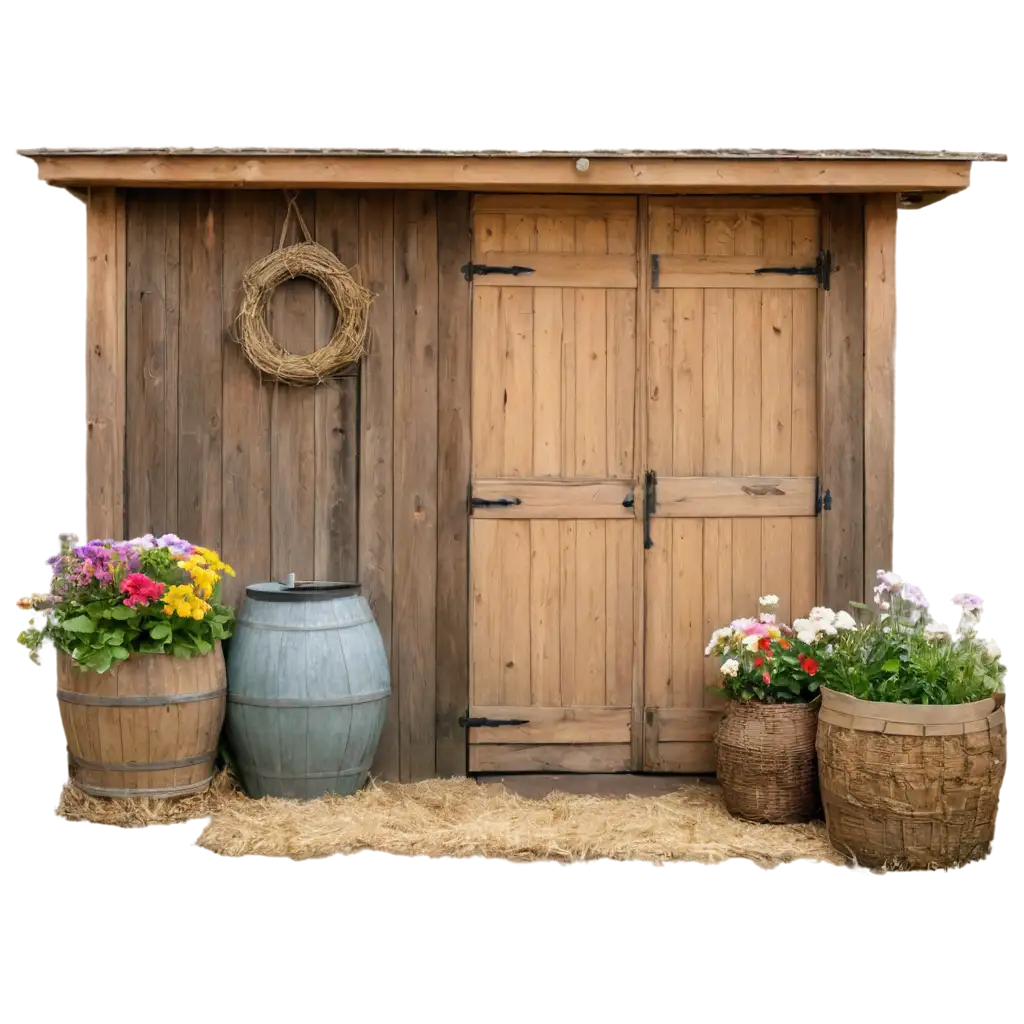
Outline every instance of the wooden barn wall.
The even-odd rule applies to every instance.
[[[301,212],[315,238],[359,271],[374,295],[370,350],[360,370],[311,390],[261,381],[232,338],[246,266],[278,246],[286,206],[281,192],[132,190],[124,194],[126,375],[124,528],[128,535],[172,531],[217,548],[238,572],[224,594],[236,602],[244,584],[294,573],[300,578],[361,580],[383,634],[392,670],[391,709],[374,769],[382,777],[406,780],[465,773],[465,738],[456,721],[468,704],[466,502],[468,480],[469,289],[458,268],[470,259],[468,193],[309,191],[299,197]],[[336,318],[330,301],[311,281],[299,280],[277,289],[268,317],[274,337],[293,352],[309,352],[328,341]],[[285,242],[302,240],[293,222]]]

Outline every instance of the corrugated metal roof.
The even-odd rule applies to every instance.
[[[357,149],[309,148],[255,148],[166,148],[34,149],[18,150],[19,154],[29,157],[104,156],[137,156],[146,157],[187,156],[253,157],[282,156],[375,157],[493,157],[518,158],[551,157],[698,159],[870,160],[909,161],[1006,161],[1006,154],[970,152],[875,149],[846,149],[801,150],[785,149],[593,150],[558,151]]]

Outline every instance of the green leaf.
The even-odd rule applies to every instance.
[[[120,646],[123,642],[125,633],[123,629],[113,629],[106,633],[105,638],[105,643],[109,646]]]
[[[900,667],[900,662],[898,658],[890,658],[883,663],[882,667],[882,671],[888,673],[893,674],[899,671]]]
[[[138,650],[142,653],[150,653],[157,654],[165,652],[165,641],[156,641],[149,640],[140,642]]]
[[[86,634],[95,632],[96,624],[94,620],[86,615],[78,615],[65,620],[59,624],[65,630],[78,633]]]
[[[191,656],[192,652],[189,648],[180,643],[174,643],[171,649],[173,656],[180,658],[187,658]]]
[[[742,689],[741,694],[742,699],[748,700],[753,699],[754,695],[752,691],[746,689]]]
[[[114,646],[110,648],[110,654],[114,660],[125,660],[131,655],[128,649],[122,646]]]
[[[167,622],[158,622],[149,627],[148,632],[153,639],[164,639],[170,637],[172,633],[172,628]]]
[[[104,612],[105,616],[116,620],[125,621],[139,614],[137,610],[123,605],[116,605]]]
[[[213,650],[213,645],[202,639],[197,637],[194,642],[197,649],[201,654],[206,654]]]

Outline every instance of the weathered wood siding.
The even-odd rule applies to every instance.
[[[457,269],[469,259],[469,194],[309,191],[300,196],[301,210],[316,239],[361,271],[362,280],[375,293],[369,353],[360,370],[315,389],[299,389],[260,380],[232,339],[242,276],[248,265],[277,246],[286,205],[279,191],[130,190],[123,194],[125,326],[124,532],[177,532],[218,549],[238,572],[224,593],[236,603],[245,584],[295,573],[301,578],[360,579],[380,626],[392,669],[393,695],[375,769],[383,777],[407,780],[465,772],[465,736],[456,721],[467,705],[466,505],[469,459],[469,288]],[[310,281],[299,280],[281,287],[270,304],[270,326],[280,343],[294,352],[310,351],[329,340],[335,317],[330,301]],[[97,524],[118,516],[117,437],[92,458],[104,471],[90,473],[90,493],[105,509]],[[91,229],[91,256],[116,262],[116,216]],[[116,276],[107,274],[91,296],[92,318],[107,317],[116,299]],[[118,200],[112,190],[96,199],[115,211]],[[104,534],[121,531],[112,521]],[[294,224],[287,242],[298,240]]]

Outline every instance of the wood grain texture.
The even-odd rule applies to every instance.
[[[865,262],[864,445],[865,484],[864,501],[864,594],[869,593],[876,581],[876,569],[891,569],[894,504],[895,373],[896,312],[895,261],[897,205],[895,196],[871,196],[865,200]]]
[[[178,431],[179,206],[176,193],[141,191],[127,197],[127,411],[126,415],[127,531],[130,536],[177,531]]]
[[[359,370],[357,363],[345,375],[326,382],[315,389],[313,399],[314,439],[314,574],[317,579],[352,581],[358,579]],[[331,251],[359,278],[359,196],[355,193],[325,190],[316,192],[314,238]],[[329,297],[321,287],[314,288],[314,342],[317,349],[329,343],[337,318],[337,313]]]
[[[436,198],[431,192],[405,192],[395,196],[395,233],[394,404],[402,414],[394,432],[395,560],[392,672],[398,679],[400,718],[400,777],[405,781],[434,777],[435,768],[437,520],[438,472],[437,417],[438,383],[437,317],[438,297]]]
[[[88,191],[86,220],[87,256],[86,288],[87,304],[86,327],[86,422],[87,530],[90,538],[121,536],[125,530],[125,450],[127,370],[126,357],[126,218],[124,193],[111,188],[93,188]]]
[[[222,274],[223,317],[222,510],[222,555],[236,570],[236,579],[225,579],[222,593],[226,600],[237,604],[246,584],[271,579],[271,384],[262,382],[237,345],[235,321],[241,299],[241,279],[249,264],[271,252],[278,241],[274,234],[275,206],[280,197],[228,192],[222,197],[223,249]]]
[[[179,242],[180,254],[179,376],[177,457],[178,463],[177,528],[183,536],[220,551],[222,544],[222,460],[223,342],[222,273],[223,233],[220,193],[199,190],[181,194]]]
[[[630,756],[630,743],[509,744],[483,743],[470,746],[470,772],[513,771],[520,772],[555,771],[582,772],[624,772],[629,770]]]
[[[271,459],[271,576],[279,579],[294,571],[298,579],[312,579],[315,575],[315,389],[291,387],[274,382],[271,389],[270,421]],[[315,282],[301,277],[281,284],[272,295],[267,307],[267,325],[280,346],[296,354],[308,354],[315,350]],[[298,205],[306,225],[315,224],[315,193],[307,192],[299,196]],[[288,204],[278,195],[274,208],[274,236],[280,240]],[[304,240],[299,225],[293,215],[282,243],[287,246]]]
[[[466,498],[470,478],[471,336],[470,286],[459,269],[471,258],[470,196],[460,193],[444,193],[437,196],[438,246],[438,501],[436,624],[437,636],[436,698],[437,702],[436,774],[441,777],[463,776],[467,769],[466,734],[457,721],[469,703],[468,517]]]
[[[478,191],[668,193],[752,193],[766,194],[848,192],[954,192],[969,187],[970,159],[868,159],[678,158],[647,155],[594,156],[585,175],[576,170],[576,156],[289,154],[162,154],[157,158],[144,154],[42,154],[35,156],[41,179],[64,186],[89,185],[148,187],[207,187],[246,186],[264,189],[297,188],[468,189]]]
[[[720,517],[810,516],[815,514],[815,481],[813,477],[768,476],[658,477],[657,512],[658,516],[699,518],[707,516]]]
[[[822,516],[821,559],[822,599],[830,608],[845,608],[850,600],[864,600],[864,352],[864,205],[861,197],[829,197],[824,225],[825,245],[834,254],[831,289],[822,295],[821,417],[820,456],[822,487],[830,489],[834,508]]]
[[[630,480],[595,480],[582,478],[557,480],[509,478],[503,479],[479,478],[473,481],[472,499],[482,501],[510,499],[521,503],[504,506],[479,506],[473,508],[473,518],[528,519],[576,519],[581,517],[607,519],[635,519],[634,509],[623,504],[633,494],[634,488]]]
[[[76,786],[95,796],[176,796],[205,790],[212,779],[218,739],[225,712],[226,677],[223,653],[219,642],[211,654],[184,659],[167,656],[136,656],[113,665],[107,673],[83,672],[62,652],[57,659],[58,699],[68,747],[71,780]],[[203,699],[179,701],[193,694]]]
[[[470,716],[500,720],[525,721],[522,725],[507,725],[495,727],[476,727],[470,730],[470,743],[629,743],[631,730],[631,710],[627,707],[548,707],[527,705],[523,706],[470,707]]]
[[[370,338],[361,373],[360,451],[359,569],[362,591],[375,615],[389,663],[393,667],[394,575],[394,368],[395,346],[394,309],[395,295],[394,196],[384,192],[359,196],[360,243],[358,260],[363,282],[376,297],[370,308]],[[387,715],[372,769],[375,775],[391,781],[399,780],[399,680],[392,670],[392,690]]]

